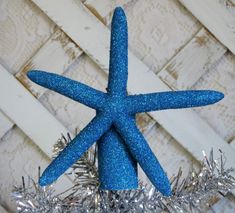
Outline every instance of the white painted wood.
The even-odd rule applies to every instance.
[[[12,74],[17,72],[21,66],[25,63],[31,55],[35,53],[40,46],[48,39],[55,24],[52,22],[45,16],[38,9],[32,2],[27,1],[23,1],[11,0],[13,1],[2,0],[0,3],[0,27],[1,31],[0,42],[0,50],[1,54],[0,59],[0,63],[5,65]],[[0,138],[13,126],[12,122],[0,112]]]
[[[108,73],[109,55],[109,47],[110,33],[108,29],[95,18],[79,1],[67,0],[62,0],[59,2],[55,0],[44,2],[37,0],[33,0],[42,10],[76,42],[106,73]],[[212,147],[216,149],[222,148],[226,154],[228,161],[228,165],[232,165],[235,159],[235,151],[223,140],[195,113],[190,110],[169,110],[162,112],[154,112],[150,113],[152,117],[158,121],[176,140],[198,160],[202,160],[202,150],[205,150],[208,154]],[[169,90],[169,87],[165,84],[145,65],[130,52],[129,53],[129,74],[128,89],[130,93],[140,93],[158,91],[164,91]],[[75,22],[72,20],[78,20]]]
[[[223,43],[234,55],[235,53],[235,21],[234,16],[231,15],[225,8],[221,6],[219,2],[214,0],[178,0],[204,25],[221,43]]]
[[[8,211],[0,205],[0,213],[8,213]]]
[[[39,101],[34,98],[30,93],[30,92],[25,89],[23,85],[16,80],[1,64],[0,66],[0,77],[1,81],[0,88],[0,108],[18,127],[24,131],[26,135],[30,138],[38,145],[40,149],[50,157],[53,157],[52,148],[54,144],[62,134],[67,134],[68,130],[59,122],[41,105]],[[68,178],[63,176],[59,181],[62,184],[58,184],[58,191],[61,191],[71,186],[71,182]]]
[[[233,0],[215,0],[219,2],[222,7],[224,7],[235,19],[235,1]]]
[[[55,24],[48,19],[33,3],[29,1],[7,0],[1,0],[0,3],[0,27],[1,31],[0,42],[0,53],[1,51],[0,63],[4,65],[5,64],[9,71],[13,74],[17,73],[22,65],[44,44],[50,36]]]
[[[188,109],[186,110],[172,110],[153,112],[148,113],[159,123],[187,150],[198,160],[202,160],[202,150],[205,150],[208,154],[212,147],[216,150],[221,149],[225,152],[228,157],[228,166],[233,165],[235,159],[234,155],[235,151],[224,140],[220,138],[218,134],[204,121],[194,112]],[[170,89],[161,81],[150,71],[144,72],[144,65],[140,62],[136,60],[129,60],[130,68],[136,66],[135,68],[129,71],[130,75],[129,80],[129,90],[133,93],[141,93],[147,89],[147,92],[157,91],[165,91]],[[136,75],[142,77],[135,78]]]
[[[217,104],[211,106],[199,108],[195,108],[195,110],[200,116],[202,118],[207,121],[207,122],[222,138],[228,142],[228,143],[234,139],[235,135],[235,95],[234,97],[235,91],[235,59],[234,55],[228,50],[225,55],[216,63],[211,67],[210,71],[205,74],[195,85],[193,85],[192,89],[206,89],[208,88],[220,91],[224,93],[226,97],[222,101]]]
[[[27,78],[26,73],[31,69],[37,69],[46,70],[54,73],[61,74],[73,63],[75,59],[79,57],[83,52],[63,31],[58,28],[48,40],[31,58],[20,70],[16,75],[16,76],[26,88],[30,90],[32,94],[38,98],[46,91],[46,89],[35,84]],[[102,19],[108,14],[112,12],[114,8],[118,5],[123,5],[131,1],[129,0],[123,0],[119,2],[112,1],[106,0],[100,0],[92,1],[94,0],[85,1],[86,6],[95,10],[98,15]]]
[[[174,90],[180,89],[182,90],[186,89],[190,89],[198,80],[202,75],[206,73],[209,69],[217,60],[223,56],[227,49],[221,44],[206,30],[203,27],[192,39],[189,43],[176,54],[176,56],[171,59],[161,70],[158,74],[159,78],[162,80]]]
[[[74,60],[78,57],[83,53],[81,49],[76,45],[58,28],[50,38],[37,52],[21,69],[16,75],[16,76],[25,87],[30,90],[31,93],[38,98],[47,90],[44,88],[39,86],[31,81],[27,78],[26,73],[30,70],[35,69],[46,70],[53,73],[62,74]]]
[[[52,155],[52,148],[54,144],[60,136],[60,134],[67,134],[67,129],[60,123],[41,105],[39,101],[34,98],[9,72],[0,64],[0,77],[1,81],[0,88],[0,109],[28,135],[42,150],[46,154],[51,157]],[[47,129],[49,125],[50,129]]]
[[[13,127],[14,123],[0,110],[0,138],[9,130]]]
[[[39,98],[46,90],[46,89],[35,84],[27,78],[26,73],[31,69],[36,69],[47,70],[58,74],[62,74],[71,63],[78,57],[83,53],[81,49],[70,40],[61,30],[57,29],[56,31],[49,39],[35,54],[21,69],[16,75],[16,76],[20,81],[35,97]],[[13,122],[9,120],[6,116],[0,112],[0,138],[8,131],[11,129],[14,124]]]
[[[57,2],[53,0],[48,1],[47,3],[35,0],[32,1],[37,4],[58,26],[60,26],[63,31],[72,39],[77,38],[73,42],[79,43],[77,37],[82,38],[83,42],[80,42],[79,47],[81,43],[83,44],[82,48],[85,53],[93,59],[95,58],[97,64],[102,68],[108,70],[108,55],[109,45],[107,45],[107,41],[109,43],[110,38],[109,32],[105,26],[84,6],[81,2],[73,0],[68,2],[68,4],[64,1],[62,1],[53,8],[53,4]],[[96,52],[97,50],[101,50],[100,54],[93,57],[92,52]],[[94,26],[99,33],[94,35],[93,26]],[[66,3],[66,9],[62,8],[64,3]],[[95,44],[89,39],[94,39],[95,36]],[[72,23],[68,24],[72,20],[76,20],[76,22],[73,21]],[[68,17],[68,11],[70,12]],[[79,35],[75,35],[78,33],[79,31]],[[86,43],[86,47],[83,45]]]

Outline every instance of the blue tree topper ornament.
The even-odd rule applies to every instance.
[[[216,103],[225,96],[221,93],[216,91],[208,90],[174,91],[134,95],[128,95],[126,90],[128,74],[128,39],[127,24],[125,14],[121,7],[115,9],[112,21],[111,32],[110,66],[107,93],[101,92],[81,83],[55,74],[34,70],[27,73],[28,77],[34,82],[42,86],[57,92],[96,110],[96,115],[88,125],[84,128],[46,169],[40,178],[39,183],[42,186],[50,184],[56,180],[61,175],[73,164],[98,140],[98,162],[100,185],[101,189],[113,190],[134,189],[138,188],[137,171],[137,162],[141,167],[153,184],[164,196],[171,196],[171,190],[169,181],[159,162],[150,148],[148,144],[136,125],[135,114],[149,111],[171,109],[195,107]]]

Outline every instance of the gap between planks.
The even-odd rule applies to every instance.
[[[190,89],[199,79],[202,76],[211,68],[214,63],[224,55],[227,50],[224,46],[209,33],[205,28],[201,28],[197,34],[164,66],[158,73],[159,78],[165,82],[170,87],[175,90],[183,90]]]
[[[226,8],[222,7],[218,0],[179,0],[202,24],[222,43],[234,54],[235,54],[235,20],[233,15],[229,13],[229,12]]]
[[[54,0],[47,1],[47,3],[37,0],[32,1],[37,4],[67,35],[82,48],[85,53],[93,59],[107,74],[108,72],[109,46],[110,34],[109,30],[86,8],[78,1],[69,0],[69,1],[62,0],[58,2]],[[202,160],[202,150],[205,150],[207,154],[213,146],[214,149],[222,149],[226,153],[228,160],[228,164],[230,167],[235,159],[235,151],[212,130],[213,129],[195,113],[191,110],[167,110],[169,111],[155,112],[148,113],[157,121],[188,151],[198,160]],[[129,76],[128,89],[130,93],[138,93],[169,90],[169,87],[165,84],[150,70],[129,51]],[[75,24],[73,20],[78,20]],[[64,6],[66,2],[66,9]]]

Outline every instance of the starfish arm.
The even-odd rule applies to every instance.
[[[136,95],[128,96],[127,99],[127,103],[129,110],[130,113],[132,114],[151,111],[169,109],[188,108],[193,107],[197,107],[211,104],[215,103],[219,101],[224,97],[223,93],[211,90],[190,90],[188,91],[175,91],[165,92],[153,93],[141,95]]]
[[[80,132],[67,146],[52,162],[45,170],[40,178],[39,183],[42,186],[44,186],[52,183],[61,175],[73,164],[82,157],[82,156],[89,148],[95,142],[100,139],[100,138],[110,127],[112,122],[111,117],[104,116],[104,115],[100,113]]]
[[[127,92],[126,91],[127,80],[128,74],[128,40],[127,23],[124,11],[119,7],[117,7],[114,12],[111,28],[111,39],[110,58],[109,73],[108,88],[108,92],[112,95],[125,96]]]
[[[120,118],[117,122],[116,120],[114,124],[117,130],[122,137],[130,152],[135,159],[139,164],[146,174],[155,187],[164,195],[166,196],[170,196],[171,194],[171,190],[169,181],[165,173],[156,157],[150,148],[148,144],[143,136],[136,126],[134,118],[127,116],[129,117]]]
[[[94,89],[86,85],[65,77],[53,73],[43,72],[45,71],[40,71],[32,70],[34,71],[29,71],[27,74],[28,78],[34,82],[44,87],[59,93],[63,95],[90,107],[94,109],[100,109],[105,102],[106,96],[106,94],[100,91]]]

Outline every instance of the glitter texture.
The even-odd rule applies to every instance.
[[[62,174],[84,154],[92,144],[98,141],[100,188],[112,190],[131,189],[137,188],[137,161],[152,183],[163,195],[167,196],[171,195],[171,190],[169,181],[159,162],[152,151],[136,125],[135,116],[136,113],[145,112],[156,110],[183,108],[202,106],[215,103],[224,97],[222,93],[215,91],[206,90],[196,91],[188,91],[166,92],[137,95],[132,95],[128,96],[126,91],[128,72],[127,66],[128,62],[127,50],[128,44],[127,27],[126,18],[123,10],[119,6],[114,12],[112,23],[110,59],[110,69],[107,93],[103,93],[83,84],[61,76],[41,71],[32,71],[28,72],[28,76],[31,80],[40,85],[55,91],[97,110],[97,115],[72,141],[47,168],[42,175],[39,182],[42,186],[50,184],[58,178]]]

